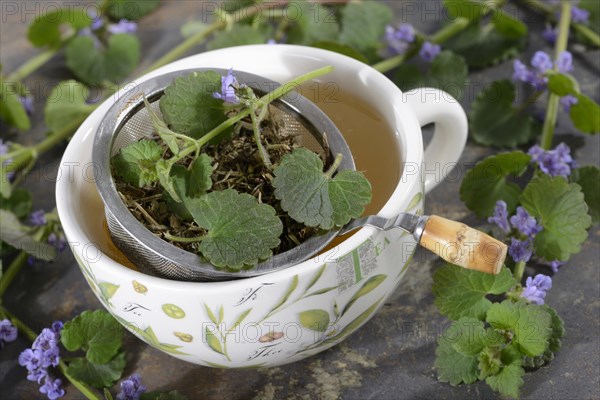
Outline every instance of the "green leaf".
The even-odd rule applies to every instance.
[[[434,365],[437,371],[439,381],[449,383],[453,386],[463,383],[469,384],[475,382],[478,377],[478,373],[477,369],[478,363],[478,359],[477,355],[466,355],[462,354],[456,350],[452,343],[460,336],[463,327],[461,323],[455,321],[448,329],[444,331],[438,341],[438,345],[436,349],[436,359]]]
[[[455,54],[450,51],[443,51],[434,59],[429,70],[426,74],[421,74],[417,68],[413,65],[407,64],[401,65],[396,74],[395,81],[402,91],[406,91],[420,87],[434,87],[445,91],[458,100],[462,97],[468,74],[468,67],[463,57]]]
[[[116,285],[108,282],[100,282],[98,285],[100,288],[102,295],[106,300],[110,300],[114,295],[118,289],[119,289],[120,285]]]
[[[364,63],[368,63],[370,61],[364,55],[357,50],[347,45],[332,41],[320,41],[312,44],[311,47],[315,47],[339,53],[355,59]]]
[[[118,154],[112,157],[111,161],[113,173],[121,179],[126,182],[141,188],[147,185],[150,185],[158,180],[156,165],[157,162],[162,159],[162,149],[155,141],[143,139],[136,142],[133,142],[126,146],[120,149]]]
[[[508,39],[517,40],[521,38],[526,37],[528,33],[528,28],[524,23],[505,12],[500,11],[494,14],[493,23],[496,29],[504,38]]]
[[[509,212],[513,211],[519,203],[520,187],[514,183],[506,181],[509,177],[513,178],[523,175],[530,161],[530,156],[520,151],[515,151],[508,153],[501,153],[487,158],[481,161],[473,168],[467,172],[460,187],[460,196],[468,208],[480,217],[486,217],[492,215],[497,200],[505,200]]]
[[[549,339],[552,333],[551,326],[551,317],[549,313],[540,306],[523,302],[514,303],[509,300],[506,300],[501,303],[495,303],[488,309],[486,321],[494,328],[509,331],[513,334],[512,342],[516,345],[521,352],[529,356],[537,356],[543,354],[549,346]]]
[[[483,380],[488,377],[499,373],[502,366],[501,355],[501,351],[499,347],[485,347],[478,356],[478,364],[479,374],[478,379]]]
[[[81,357],[76,358],[69,363],[67,370],[69,375],[78,380],[84,382],[97,388],[112,387],[115,382],[121,378],[124,369],[126,365],[125,353],[121,352],[108,362],[100,364],[91,362],[88,359]]]
[[[317,3],[302,2],[295,4],[295,8],[298,13],[298,18],[294,19],[294,23],[288,32],[288,41],[290,44],[311,45],[316,42],[325,41],[334,41],[338,38],[340,29],[333,9]]]
[[[378,49],[381,45],[380,40],[384,34],[386,25],[392,22],[393,16],[391,9],[387,5],[377,2],[352,2],[345,6],[341,12],[342,16],[341,22],[342,27],[339,38],[339,42],[349,46],[363,53],[368,53]]]
[[[149,115],[152,122],[154,128],[156,132],[162,140],[166,143],[173,155],[179,155],[179,146],[177,140],[176,133],[169,129],[165,122],[160,118],[152,108],[150,104],[144,96],[145,108]]]
[[[86,9],[75,7],[69,7],[57,9],[54,7],[48,7],[51,12],[37,16],[28,29],[28,37],[30,42],[37,47],[47,46],[54,47],[58,47],[61,43],[61,25],[67,24],[76,31],[90,25],[92,20],[88,15]]]
[[[471,136],[477,143],[489,146],[500,147],[514,147],[529,142],[534,136],[536,132],[533,118],[524,113],[519,113],[513,105],[515,98],[515,87],[508,79],[494,82],[479,93],[472,104],[469,116],[471,121]]]
[[[446,9],[449,16],[453,19],[461,18],[465,18],[471,21],[476,21],[481,18],[482,14],[485,10],[485,5],[483,2],[476,0],[444,0],[443,3]]]
[[[556,94],[562,97],[571,94],[576,96],[579,92],[579,86],[575,78],[571,74],[553,73],[548,78],[548,88],[551,92]]]
[[[345,314],[357,300],[366,295],[378,287],[382,283],[384,282],[388,275],[382,274],[378,275],[373,276],[363,283],[360,289],[356,292],[354,294],[343,309],[341,315]]]
[[[30,236],[31,230],[29,227],[22,225],[14,214],[4,209],[0,209],[0,240],[39,259],[47,261],[51,261],[55,259],[57,254],[55,248],[47,243],[41,242]]]
[[[309,291],[318,281],[321,277],[325,270],[327,266],[327,264],[325,264],[320,267],[312,277],[304,292],[305,293]]]
[[[107,3],[107,10],[109,15],[116,20],[124,19],[131,20],[137,20],[151,12],[159,6],[161,0],[109,0]]]
[[[570,113],[571,119],[575,127],[584,133],[595,134],[600,133],[600,106],[594,101],[588,97],[582,94],[578,94],[576,95],[578,102],[571,106]]]
[[[289,298],[295,290],[297,288],[299,280],[297,275],[295,275],[292,279],[292,280],[286,291],[282,297],[279,301],[272,309],[269,314],[273,313],[276,310],[286,303],[285,302],[289,299]]]
[[[555,309],[547,305],[541,306],[551,317],[551,335],[549,339],[549,350],[555,353],[559,351],[562,346],[561,339],[564,335],[565,331],[564,327],[564,323],[562,319],[558,314]]]
[[[498,392],[503,396],[518,399],[520,388],[525,384],[522,378],[525,373],[524,369],[521,367],[520,363],[514,363],[504,367],[497,375],[487,377],[485,381],[493,390]]]
[[[281,221],[277,216],[274,208],[266,204],[259,204],[255,198],[248,194],[241,194],[232,189],[228,189],[220,192],[212,192],[191,203],[188,208],[197,224],[208,231],[199,248],[201,253],[215,266],[219,268],[228,268],[239,270],[245,265],[254,265],[260,260],[266,259],[272,255],[272,251],[280,242],[279,238],[283,229]]]
[[[183,194],[187,192],[183,189],[178,189],[178,187],[187,188],[187,171],[185,167],[172,164],[163,159],[159,159],[156,163],[155,167],[157,176],[160,183],[163,188],[173,201],[177,203],[181,203]]]
[[[23,188],[17,188],[11,192],[11,196],[7,199],[0,195],[0,208],[10,212],[14,214],[18,219],[23,218],[29,215],[31,211],[32,207],[32,200],[31,193],[27,190]]]
[[[83,122],[96,106],[85,103],[88,97],[88,88],[75,80],[61,81],[52,91],[49,96],[44,111],[44,117],[46,125],[51,131],[59,131],[67,126],[71,126],[74,122],[78,123]]]
[[[139,40],[135,36],[128,34],[116,34],[109,37],[106,49],[99,49],[95,47],[93,38],[86,36],[78,36],[69,41],[65,51],[66,63],[69,68],[78,79],[87,84],[94,85],[104,85],[106,81],[113,82],[117,82],[125,78],[134,70],[138,63],[140,58],[140,45]]]
[[[303,311],[298,314],[300,324],[304,327],[311,330],[321,332],[325,332],[329,326],[330,321],[330,317],[328,312],[324,310],[320,309],[314,309],[310,310]]]
[[[209,71],[202,73],[194,73],[175,79],[174,83],[167,87],[163,96],[160,100],[160,107],[164,120],[170,128],[179,133],[198,139],[223,122],[227,119],[223,107],[223,101],[213,97],[213,92],[221,92],[221,76],[215,72]]]
[[[195,159],[191,166],[191,170],[188,187],[188,196],[199,196],[205,193],[212,187],[212,181],[211,177],[212,173],[212,158],[203,152],[199,157]]]
[[[214,37],[207,45],[207,50],[213,50],[230,47],[237,46],[257,44],[262,44],[266,43],[268,38],[265,33],[248,25],[235,24],[231,30],[223,30],[214,35]]]
[[[487,311],[492,304],[485,296],[489,294],[502,294],[517,284],[507,267],[502,268],[498,275],[492,275],[462,268],[454,265],[449,264],[436,271],[433,278],[433,292],[435,296],[435,302],[441,313],[451,319],[456,320],[462,317],[471,317],[483,320]]]
[[[89,311],[85,311],[74,319],[66,323],[61,333],[61,342],[68,351],[75,351],[82,348],[86,351],[86,359],[92,363],[101,364],[107,363],[116,356],[121,345],[122,331],[122,327],[107,311],[97,310],[93,312]]]
[[[370,318],[377,309],[383,298],[382,297],[374,303],[353,320],[347,325],[336,335],[325,340],[325,344],[334,342],[338,342],[344,339],[355,330],[357,329]]]
[[[589,165],[579,168],[573,171],[571,178],[573,182],[581,186],[585,201],[588,206],[588,210],[594,224],[600,222],[600,190],[599,186],[600,178],[600,170],[598,167]]]
[[[204,306],[206,311],[209,318],[214,324],[218,324],[218,322],[217,318],[213,312],[208,306],[205,302]]]
[[[455,350],[464,355],[469,356],[477,356],[485,347],[496,346],[504,344],[505,340],[500,333],[490,328],[485,329],[484,324],[478,319],[470,317],[463,317],[454,323],[455,327],[453,333],[455,336],[451,338],[447,338],[448,340],[452,339]]]
[[[569,184],[565,179],[559,176],[553,177],[544,174],[531,180],[524,190],[521,199],[522,206],[543,226],[543,230],[537,234],[534,240],[535,253],[547,260],[557,260],[566,261],[571,255],[579,252],[583,243],[588,237],[587,229],[591,224],[591,218],[588,214],[588,209],[580,186],[574,183]]]
[[[243,321],[249,314],[252,310],[252,308],[251,308],[242,312],[235,321],[233,325],[228,329],[231,331],[235,330]]]
[[[205,332],[205,338],[206,342],[212,350],[220,354],[225,355],[226,355],[223,351],[222,345],[218,338],[215,335],[209,328],[207,325]]]
[[[314,227],[318,226],[323,229],[330,229],[335,226],[343,226],[352,218],[358,217],[363,213],[365,205],[371,201],[371,186],[362,173],[355,171],[345,170],[340,172],[332,179],[328,173],[323,173],[323,164],[318,155],[305,148],[297,148],[291,153],[284,156],[274,171],[274,177],[272,184],[275,189],[275,195],[281,202],[282,208],[295,220],[309,226]]]
[[[471,25],[461,32],[445,42],[444,47],[464,57],[467,63],[470,67],[479,68],[499,63],[518,54],[519,50],[524,47],[526,40],[526,35],[518,37],[507,37],[504,33],[500,32],[495,23],[489,23],[485,25],[475,24]]]
[[[24,131],[30,129],[31,125],[29,118],[23,105],[20,99],[19,93],[15,84],[1,80],[0,81],[0,117],[8,124]]]

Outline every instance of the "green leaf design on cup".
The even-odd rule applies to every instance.
[[[100,288],[102,295],[107,301],[114,296],[114,295],[118,289],[119,289],[120,285],[116,285],[108,282],[100,282],[98,285]]]
[[[307,310],[299,313],[299,320],[301,325],[306,328],[315,331],[321,332],[325,332],[329,326],[330,318],[329,314],[327,311],[320,309],[315,309],[311,310]]]
[[[184,318],[186,314],[183,309],[182,309],[178,306],[174,304],[167,303],[162,305],[162,309],[165,314],[170,317],[176,319],[180,319]]]
[[[216,352],[223,355],[227,355],[226,354],[223,350],[222,345],[218,338],[212,333],[208,327],[206,327],[205,332],[206,341],[210,348]]]
[[[344,315],[351,307],[355,302],[372,291],[380,285],[388,276],[384,274],[380,274],[372,277],[367,280],[358,291],[354,294],[350,300],[346,305],[343,310],[341,314]]]

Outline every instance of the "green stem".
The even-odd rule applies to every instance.
[[[25,251],[21,251],[15,258],[10,265],[4,272],[0,280],[0,298],[2,297],[7,289],[14,279],[16,275],[21,269],[28,259],[28,255]]]
[[[469,25],[469,21],[465,18],[457,18],[449,24],[440,29],[441,30],[430,36],[429,40],[440,45],[465,29]],[[382,61],[371,66],[381,73],[385,73],[399,66],[416,55],[420,47],[421,46],[417,46],[403,54],[398,55]]]
[[[180,58],[187,53],[193,48],[201,43],[214,32],[224,29],[228,26],[228,21],[239,21],[250,18],[263,11],[261,7],[254,5],[239,10],[236,12],[231,14],[227,14],[227,17],[214,22],[205,29],[186,39],[180,44],[167,53],[145,70],[142,74],[143,75]],[[275,2],[270,2],[268,3],[264,3],[263,6],[269,8],[280,8],[284,6]]]
[[[524,261],[520,261],[515,265],[514,272],[514,277],[516,281],[520,283],[522,279],[524,272],[526,264],[526,262]]]
[[[92,389],[86,384],[71,376],[68,372],[66,363],[61,359],[59,362],[58,368],[65,377],[89,400],[102,400],[102,398],[96,395]],[[0,306],[0,314],[5,315],[18,330],[22,333],[32,342],[36,341],[37,334],[23,322],[1,305]]]
[[[261,159],[266,168],[270,170],[272,169],[272,164],[270,160],[269,156],[263,145],[261,141],[260,134],[260,122],[256,115],[256,110],[254,106],[252,106],[252,111],[250,114],[252,122],[254,137],[256,144],[258,148]]]
[[[325,178],[330,178],[340,166],[343,158],[343,156],[340,152],[340,154],[337,154],[335,159],[333,163],[326,173],[325,174]]]
[[[15,258],[11,263],[0,279],[0,300],[7,289],[14,279],[17,274],[22,268],[26,262],[29,256],[25,251],[21,251]],[[50,224],[47,224],[43,227],[37,228],[37,231],[33,234],[33,238],[37,241],[41,241],[46,239],[50,232]]]
[[[539,0],[520,0],[524,5],[536,11],[543,13],[552,21],[556,21],[556,11],[555,7],[553,7]],[[589,40],[595,47],[600,47],[600,35],[588,27],[587,25],[579,23],[572,23],[571,25],[573,29]]]
[[[558,114],[560,97],[552,92],[549,97],[548,105],[545,119],[542,131],[541,143],[541,147],[546,150],[551,149],[553,137]],[[561,17],[559,23],[559,31],[555,46],[555,60],[564,51],[566,50],[568,41],[571,17],[571,4],[567,1],[561,1]],[[555,66],[553,70],[558,71],[557,66]]]
[[[196,237],[191,237],[189,238],[176,236],[172,235],[167,232],[166,231],[163,235],[165,239],[175,242],[186,243],[192,243],[201,242],[206,237],[205,235]]]
[[[16,82],[21,81],[28,76],[34,72],[51,59],[60,50],[60,46],[59,48],[55,48],[46,50],[42,52],[31,58],[19,67],[12,73],[5,79],[9,82]]]

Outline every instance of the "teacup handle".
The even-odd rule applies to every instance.
[[[447,93],[441,90],[433,88],[419,88],[403,93],[403,100],[411,106],[415,113],[421,127],[431,123],[435,123],[435,129],[433,137],[425,150],[424,157],[423,173],[425,174],[425,193],[429,192],[445,178],[431,171],[451,171],[446,166],[457,163],[464,149],[468,133],[468,125],[467,118],[463,109],[457,100]]]

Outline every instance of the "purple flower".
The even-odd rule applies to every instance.
[[[541,274],[537,274],[534,278],[528,277],[526,281],[526,286],[520,296],[526,299],[533,304],[543,305],[546,293],[552,286],[552,279],[548,276]]]
[[[43,351],[36,349],[31,349],[27,348],[21,353],[18,358],[18,363],[22,366],[26,367],[28,371],[32,372],[37,370],[42,367],[43,357]]]
[[[45,213],[43,210],[36,210],[30,214],[29,219],[30,224],[34,226],[42,226],[46,224]]]
[[[126,34],[135,33],[137,29],[137,23],[125,19],[121,19],[117,24],[109,24],[107,28],[108,31],[113,34]]]
[[[60,334],[64,326],[63,322],[61,321],[56,321],[52,323],[51,328],[51,329],[55,334],[58,340],[60,338]]]
[[[57,346],[59,338],[58,338],[56,333],[51,329],[45,327],[35,340],[32,345],[32,349],[45,351]]]
[[[570,113],[571,107],[576,104],[578,103],[578,98],[572,95],[567,95],[562,97],[561,96],[560,103],[562,105],[563,109],[566,113]]]
[[[551,176],[562,176],[566,179],[571,173],[574,161],[570,154],[570,148],[565,144],[561,142],[554,150],[544,151],[536,145],[531,148],[528,153],[532,156],[532,162],[537,163],[541,171]]]
[[[552,63],[547,55],[543,52],[537,52],[532,59],[532,65],[536,68],[532,70],[519,60],[515,60],[513,63],[513,70],[514,70],[512,78],[515,81],[519,81],[531,84],[538,90],[545,90],[548,79],[542,74],[547,70],[541,71],[541,70],[547,67],[549,61],[550,68],[552,68]]]
[[[530,216],[526,210],[522,207],[518,207],[515,215],[510,218],[510,222],[512,226],[519,230],[522,234],[526,235],[529,239],[533,239],[532,238],[543,229],[537,222],[534,217]]]
[[[587,24],[589,20],[590,13],[588,10],[580,8],[576,6],[572,6],[571,12],[571,16],[572,22],[577,23]]]
[[[553,68],[553,63],[549,55],[543,51],[537,51],[532,58],[531,64],[539,73],[543,74],[549,70]]]
[[[267,44],[272,45],[277,44],[277,41],[274,39],[269,39],[267,42]]]
[[[228,103],[235,104],[239,104],[240,100],[236,94],[235,90],[239,85],[239,84],[233,73],[232,67],[228,72],[227,76],[221,77],[222,88],[221,89],[221,93],[217,92],[213,92],[213,97],[220,99]]]
[[[60,234],[51,233],[48,237],[47,241],[48,241],[49,244],[53,246],[60,252],[64,251],[67,246],[67,244],[66,240],[64,236]]]
[[[40,386],[39,390],[42,394],[46,394],[49,400],[55,400],[65,395],[65,390],[61,387],[62,383],[61,379],[52,380],[50,376],[47,376],[42,386]]]
[[[145,392],[147,388],[141,384],[141,379],[139,374],[134,373],[127,379],[121,382],[121,392],[117,395],[116,400],[138,400],[141,394]]]
[[[34,110],[34,102],[32,97],[28,96],[23,96],[25,97],[20,97],[21,104],[22,104],[27,114],[27,115],[31,116],[33,114]]]
[[[554,45],[556,41],[558,34],[558,30],[550,25],[546,25],[545,29],[542,33],[542,37],[551,44]]]
[[[441,47],[438,45],[427,41],[425,42],[424,42],[419,53],[420,57],[424,60],[428,62],[432,62],[437,56],[441,51]]]
[[[415,38],[415,32],[413,27],[409,24],[401,24],[397,29],[390,25],[386,26],[385,39],[388,45],[388,47],[392,53],[401,54],[405,52],[409,44],[414,42]]]
[[[18,332],[17,328],[12,324],[10,320],[6,319],[0,321],[0,348],[2,348],[5,342],[11,342],[16,340]]]
[[[104,24],[104,20],[99,16],[95,16],[92,21],[91,26],[90,26],[93,31],[95,31],[101,28]]]
[[[48,375],[47,369],[45,368],[40,367],[40,368],[34,370],[30,370],[28,371],[27,380],[33,382],[37,382],[39,385],[43,379]]]
[[[511,243],[508,250],[509,253],[515,262],[520,262],[522,261],[527,262],[531,257],[533,252],[531,242],[530,240],[521,241],[515,238],[511,238]]]
[[[555,261],[552,261],[548,264],[554,273],[557,273],[559,268],[560,267],[565,264],[564,263],[557,260],[553,260]]]
[[[572,54],[568,51],[562,51],[559,55],[556,61],[556,65],[560,73],[568,73],[573,71],[573,61]]]
[[[503,232],[508,233],[510,229],[508,222],[507,203],[499,199],[496,203],[493,216],[488,218],[488,222],[496,224]]]

